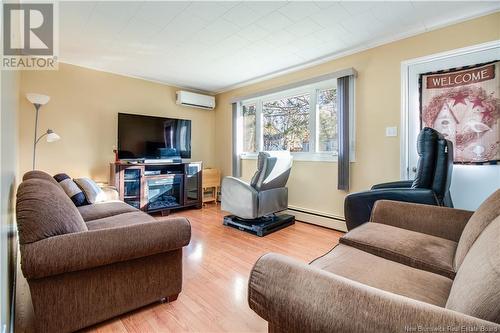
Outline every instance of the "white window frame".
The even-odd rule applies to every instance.
[[[238,103],[238,117],[242,121],[238,121],[237,140],[240,141],[236,143],[238,147],[243,147],[242,106],[256,104],[256,146],[257,152],[239,152],[240,159],[256,159],[259,151],[263,151],[263,144],[262,125],[263,119],[262,112],[263,104],[270,101],[303,94],[310,94],[310,100],[309,129],[312,139],[309,144],[309,152],[293,152],[291,153],[295,160],[300,161],[314,161],[337,162],[338,158],[338,152],[319,152],[315,150],[319,139],[319,132],[317,128],[319,113],[317,102],[317,91],[334,88],[337,89],[337,78],[334,78],[302,86],[244,100]],[[351,161],[354,161],[354,83],[350,88],[351,107],[350,114]]]

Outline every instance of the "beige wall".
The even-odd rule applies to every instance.
[[[351,176],[351,190],[356,191],[368,188],[375,183],[399,179],[399,137],[385,137],[385,126],[400,126],[400,64],[404,60],[485,42],[500,39],[500,12],[487,16],[419,35],[371,49],[309,68],[217,95],[216,122],[216,136],[215,136],[217,164],[225,176],[231,174],[231,113],[230,98],[242,96],[334,71],[354,67],[359,73],[356,84],[356,161],[352,163]],[[289,185],[289,205],[336,216],[343,216],[343,201],[345,193],[337,190],[337,164],[325,162],[295,162]],[[243,174],[248,177],[253,171],[255,161],[243,161]]]
[[[192,119],[192,160],[202,160],[207,167],[215,164],[214,153],[215,127],[214,123],[215,113],[211,111],[182,107],[175,104],[175,92],[178,88],[161,84],[93,70],[61,63],[58,71],[24,71],[21,76],[20,119],[19,137],[20,145],[20,174],[31,169],[33,136],[35,114],[33,106],[25,98],[25,93],[34,92],[51,96],[50,102],[41,108],[38,128],[40,133],[51,127],[62,139],[51,144],[43,140],[37,146],[37,168],[53,174],[63,171],[72,177],[87,176],[99,181],[108,181],[109,173],[109,163],[114,160],[113,148],[117,139],[117,114],[121,112],[187,119]]]
[[[385,45],[309,68],[217,95],[217,108],[214,112],[176,106],[174,97],[175,87],[83,68],[62,63],[58,71],[24,71],[21,76],[21,89],[19,123],[19,164],[21,173],[31,169],[34,109],[24,97],[26,92],[38,92],[51,96],[51,101],[41,109],[39,131],[51,128],[63,137],[60,141],[52,143],[40,142],[37,152],[37,167],[51,173],[66,172],[72,177],[89,176],[100,181],[108,181],[108,163],[113,160],[112,146],[116,144],[116,125],[118,112],[125,112],[193,119],[193,160],[202,160],[206,165],[220,168],[225,176],[231,173],[231,108],[229,102],[232,97],[241,96],[353,66],[359,73],[356,85],[356,160],[352,165],[351,189],[355,191],[365,189],[376,182],[399,179],[399,137],[385,137],[385,127],[400,125],[400,63],[404,60],[493,40],[500,39],[500,13],[490,15]],[[336,190],[337,164],[330,162],[302,162],[296,161],[289,184],[290,194],[290,205],[324,214],[342,217],[344,192]],[[253,172],[255,161],[243,161],[243,172],[247,177]]]
[[[12,71],[0,71],[0,83],[1,87],[0,98],[1,102],[0,109],[0,172],[1,176],[0,181],[0,331],[5,327],[5,332],[10,332],[10,321],[12,317],[10,310],[11,303],[13,299],[13,286],[16,269],[16,261],[17,245],[15,227],[15,215],[14,211],[15,201],[15,189],[18,181],[17,172],[17,118],[19,95],[19,73]]]

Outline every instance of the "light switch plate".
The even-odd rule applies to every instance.
[[[386,127],[386,136],[389,137],[396,137],[398,135],[398,131],[397,127]]]

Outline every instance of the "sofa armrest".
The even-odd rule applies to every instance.
[[[445,207],[402,202],[385,200],[380,200],[375,203],[370,220],[372,222],[384,224],[443,238],[458,242],[465,226],[474,212],[469,211]]]
[[[68,272],[83,270],[166,252],[181,248],[189,243],[191,235],[191,228],[188,220],[181,217],[161,221],[149,222],[121,227],[94,230],[67,234],[51,237],[32,243],[21,245],[21,265],[24,276],[28,279],[36,279]]]
[[[251,308],[280,332],[370,332],[375,333],[398,332],[411,332],[410,328],[437,328],[432,332],[447,331],[448,325],[454,328],[469,327],[499,329],[500,325],[472,317],[443,308],[377,289],[307,265],[298,261],[276,254],[268,254],[259,259],[252,270],[249,281],[248,301]]]
[[[382,183],[378,184],[372,186],[372,190],[376,189],[393,188],[411,188],[412,184],[413,184],[413,180],[401,180],[403,181],[398,181]]]
[[[379,189],[361,192],[353,193],[346,196],[344,204],[344,212],[348,231],[364,223],[369,221],[372,209],[376,201],[381,200],[392,200],[425,204],[432,205],[438,205],[438,200],[434,192],[430,189],[412,188],[390,188],[386,189]]]
[[[104,193],[104,201],[115,201],[119,200],[119,194],[116,188],[116,187],[108,185],[99,185],[99,186]]]

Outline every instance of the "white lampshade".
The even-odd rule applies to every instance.
[[[50,97],[46,95],[34,93],[28,93],[27,92],[26,97],[32,104],[44,105],[48,103],[50,99]]]
[[[47,129],[47,142],[51,142],[58,141],[60,138],[60,136],[49,129],[48,131]]]

